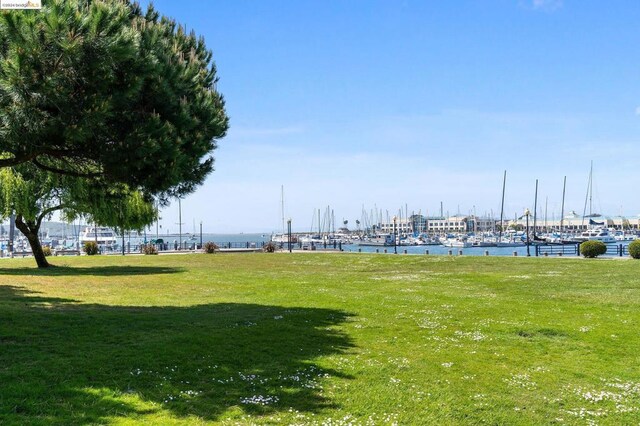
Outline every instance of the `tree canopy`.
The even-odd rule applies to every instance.
[[[140,231],[157,218],[156,206],[152,198],[136,190],[131,190],[127,185],[112,185],[105,187],[93,184],[87,185],[88,181],[75,180],[75,185],[70,196],[72,203],[70,207],[63,210],[63,217],[68,220],[73,220],[79,217],[84,217],[87,221],[114,228],[121,233],[132,230]]]
[[[0,153],[0,167],[29,163],[41,170],[72,177],[98,179],[102,182],[124,184],[131,188],[162,197],[189,194],[213,169],[212,151],[216,148],[216,140],[224,136],[228,127],[223,98],[216,90],[216,69],[204,41],[150,7],[145,12],[134,2],[117,0],[48,0],[40,11],[5,11],[0,14]]]

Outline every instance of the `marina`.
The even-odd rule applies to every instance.
[[[83,243],[90,241],[96,242],[101,254],[130,254],[141,253],[144,246],[148,244],[154,245],[159,252],[179,252],[200,250],[202,243],[213,242],[223,251],[238,250],[258,250],[270,241],[282,250],[311,251],[341,251],[345,252],[450,255],[459,255],[461,250],[464,255],[481,256],[526,256],[527,250],[533,255],[553,252],[553,246],[568,248],[560,249],[565,254],[578,253],[577,244],[591,240],[604,242],[609,248],[607,255],[618,255],[624,253],[627,245],[639,237],[637,228],[629,226],[618,226],[610,219],[602,217],[601,222],[596,222],[590,217],[586,227],[571,224],[585,220],[571,211],[563,221],[566,225],[564,231],[540,223],[527,229],[521,218],[505,222],[506,231],[499,233],[499,224],[486,218],[479,219],[473,216],[457,216],[446,218],[428,218],[414,214],[409,220],[394,218],[389,223],[381,222],[365,228],[358,223],[358,230],[349,230],[346,225],[333,232],[293,232],[289,233],[213,234],[209,233],[159,234],[148,232],[128,232],[123,235],[108,227],[83,226],[55,223],[43,225],[41,240],[44,247],[49,247],[54,255],[77,255],[82,253]],[[0,231],[0,257],[30,256],[30,247],[26,238],[14,230],[14,237],[12,245],[7,227],[3,225]]]

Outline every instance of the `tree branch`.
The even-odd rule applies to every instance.
[[[58,174],[82,178],[94,178],[99,177],[103,175],[103,173],[84,173],[70,170],[60,169],[46,165],[36,159],[33,159],[33,164],[39,168],[46,171]],[[1,163],[0,167],[2,167]]]
[[[0,159],[0,168],[9,167],[15,166],[29,161],[35,158],[39,154],[35,153],[31,153],[29,154],[25,154],[21,156],[17,156],[12,158],[6,158]]]
[[[60,210],[66,207],[67,206],[63,204],[59,204],[59,205],[48,208],[42,211],[40,215],[37,217],[36,222],[36,229],[39,230],[42,220],[48,215],[54,212],[55,211]]]
[[[76,152],[72,150],[56,149],[47,148],[40,153],[51,157],[62,159],[60,158],[76,158],[77,156]]]
[[[15,224],[18,229],[26,236],[30,231],[30,230],[27,225],[24,221],[22,215],[16,215],[15,220]]]

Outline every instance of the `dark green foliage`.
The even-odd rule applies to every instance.
[[[192,191],[214,167],[211,153],[216,147],[216,140],[224,136],[228,127],[222,96],[216,90],[216,69],[203,39],[187,33],[172,20],[160,16],[151,6],[145,14],[136,4],[126,1],[48,0],[41,11],[15,11],[0,14],[0,152],[6,153],[0,160],[0,167],[30,162],[41,169],[71,176],[98,178],[107,183],[120,183],[154,194],[184,194]]]
[[[629,244],[628,249],[630,256],[635,259],[640,259],[640,240],[637,240],[633,241]]]
[[[586,241],[580,244],[580,253],[586,258],[594,258],[598,256],[606,253],[607,249],[606,244],[600,241]]]
[[[0,14],[0,167],[13,169],[2,177],[3,194],[0,198],[3,217],[16,213],[16,226],[29,239],[38,267],[48,266],[39,242],[38,232],[42,219],[61,209],[67,218],[85,216],[93,222],[117,228],[120,232],[141,228],[155,219],[154,199],[166,204],[168,197],[192,192],[213,169],[213,152],[217,140],[226,134],[228,122],[222,97],[216,90],[216,70],[203,39],[187,33],[172,20],[161,16],[151,6],[144,14],[137,4],[127,0],[47,0],[39,12],[17,10]]]
[[[205,242],[203,246],[203,252],[206,253],[212,254],[216,252],[219,248],[215,243],[211,242]]]
[[[158,253],[158,251],[154,244],[146,244],[142,246],[142,252],[146,255],[157,255]]]
[[[83,245],[83,251],[88,255],[95,255],[99,254],[99,248],[96,242],[94,241],[85,241]]]
[[[73,186],[68,189],[72,192],[71,200],[69,204],[73,208],[66,208],[64,217],[68,220],[73,220],[80,216],[85,216],[86,221],[115,228],[121,233],[132,230],[141,230],[146,225],[154,221],[157,213],[151,197],[139,191],[133,191],[125,185],[110,184],[110,185],[92,184],[85,179],[73,178]]]
[[[269,242],[263,246],[263,251],[269,253],[274,253],[277,249],[277,248],[276,244],[272,242]]]

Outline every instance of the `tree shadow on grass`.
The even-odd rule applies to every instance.
[[[97,276],[126,276],[145,275],[168,274],[183,272],[184,269],[173,267],[147,266],[114,265],[104,266],[79,267],[57,266],[49,268],[39,268],[35,267],[5,268],[0,268],[0,275],[31,276],[86,276],[90,275]]]
[[[0,424],[86,424],[105,423],[114,418],[127,417],[135,421],[161,421],[163,415],[215,420],[229,410],[246,415],[274,414],[292,409],[303,412],[313,412],[334,406],[322,393],[322,385],[327,376],[348,378],[337,371],[322,369],[313,363],[317,357],[344,352],[353,346],[349,338],[333,328],[346,320],[349,314],[338,310],[225,303],[185,307],[124,307],[78,304],[71,300],[37,297],[17,287],[0,285]]]

